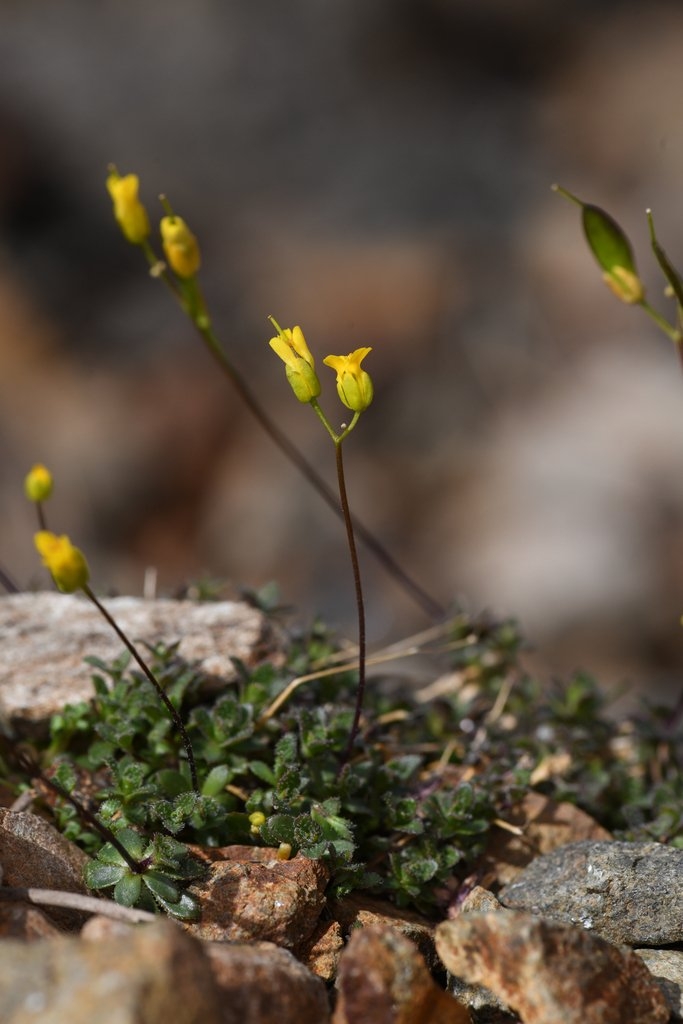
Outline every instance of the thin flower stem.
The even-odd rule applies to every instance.
[[[339,772],[343,770],[350,757],[359,728],[364,698],[366,677],[366,627],[363,595],[359,563],[354,533],[354,526],[350,511],[346,489],[342,448],[342,442],[338,441],[335,445],[336,463],[340,502],[347,534],[347,538],[353,573],[358,620],[358,681],[355,712],[347,743],[341,759]]]
[[[8,573],[0,566],[0,583],[8,593],[20,593],[20,589],[19,587]]]
[[[683,337],[681,331],[674,327],[645,300],[642,300],[640,304],[644,310],[657,325],[677,347],[680,352],[681,344]]]
[[[144,864],[133,857],[120,841],[112,830],[102,824],[90,810],[63,787],[56,780],[45,775],[37,763],[26,750],[21,749],[17,755],[17,760],[21,769],[30,776],[38,779],[46,786],[72,805],[81,817],[89,824],[108,842],[115,848],[135,874],[140,874],[144,872],[145,868]]]
[[[112,628],[134,658],[148,680],[154,687],[158,695],[168,710],[169,714],[180,734],[184,745],[190,770],[193,791],[199,795],[199,788],[194,754],[188,734],[178,711],[172,703],[165,691],[137,649],[118,625],[106,608],[99,600],[87,584],[83,591]]]
[[[335,492],[324,480],[296,446],[268,415],[252,393],[243,377],[230,361],[214,331],[202,297],[196,282],[191,282],[191,293],[186,297],[156,255],[151,245],[147,242],[142,245],[143,252],[154,275],[160,278],[173,295],[190,319],[205,345],[231,383],[250,412],[273,442],[298,470],[338,517],[343,518]],[[394,559],[370,530],[354,517],[354,526],[358,536],[384,568],[404,590],[410,594],[426,615],[435,620],[443,618],[447,610],[420,586]]]

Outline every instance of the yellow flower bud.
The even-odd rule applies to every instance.
[[[177,276],[185,279],[194,277],[199,272],[201,261],[199,246],[196,238],[181,217],[170,215],[162,218],[160,228],[164,252],[169,265]]]
[[[129,174],[121,177],[116,170],[112,170],[106,181],[106,186],[113,202],[114,215],[126,239],[133,244],[140,244],[150,235],[150,226],[148,216],[145,208],[138,198],[139,180],[137,175]]]
[[[373,349],[367,347],[356,350],[346,356],[328,356],[322,361],[327,365],[333,368],[337,374],[336,382],[338,394],[343,404],[354,412],[363,412],[371,404],[373,397],[373,385],[369,374],[361,369],[360,365],[365,356]]]
[[[46,501],[51,495],[53,488],[53,476],[43,464],[35,464],[25,478],[24,484],[24,488],[26,496],[30,501],[38,503]]]
[[[249,815],[250,829],[251,834],[259,835],[261,827],[266,821],[266,816],[261,812],[254,812]]]
[[[48,530],[42,530],[35,534],[34,540],[35,546],[42,559],[43,563],[50,572],[56,584],[61,591],[69,593],[85,588],[89,579],[89,571],[86,559],[81,551],[72,544],[66,535],[58,536]]]
[[[292,850],[291,844],[283,842],[282,841],[279,845],[276,856],[278,860],[289,860],[291,856]]]
[[[320,394],[321,388],[314,366],[314,359],[307,345],[303,332],[299,326],[289,329],[282,329],[273,321],[278,331],[278,336],[270,339],[269,343],[271,348],[285,363],[285,369],[287,378],[297,399],[303,403],[308,403]]]

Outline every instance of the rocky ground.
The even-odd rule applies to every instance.
[[[488,887],[474,886],[448,921],[435,922],[356,893],[337,902],[326,899],[327,867],[301,856],[281,861],[274,849],[236,846],[206,852],[208,875],[193,887],[203,907],[200,921],[183,925],[89,895],[81,876],[87,857],[35,812],[30,792],[14,803],[5,792],[0,817],[0,934],[0,1019],[12,1024],[39,1019],[50,1024],[97,1022],[288,1024],[504,1024],[654,1024],[683,1018],[683,850],[656,843],[617,842],[583,812],[531,792],[502,829],[495,830],[480,868]],[[34,731],[50,712],[83,694],[79,655],[90,652],[98,630],[78,601],[57,595],[22,595],[0,601],[4,646],[0,712],[6,729]],[[262,614],[241,604],[176,606],[185,623],[187,644],[217,677],[232,670],[231,654],[249,662],[274,642]],[[165,605],[118,599],[117,616],[141,638],[157,638],[178,625]]]

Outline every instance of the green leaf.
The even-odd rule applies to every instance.
[[[264,762],[260,761],[249,761],[249,771],[262,781],[271,786],[275,785],[276,779],[275,775],[271,767]]]
[[[261,838],[266,845],[273,846],[277,846],[283,842],[291,845],[295,845],[295,819],[291,816],[283,814],[277,814],[270,816],[261,827],[260,834]]]
[[[114,889],[114,898],[116,902],[123,906],[132,907],[137,903],[140,897],[141,887],[142,883],[141,876],[128,872],[117,883]]]
[[[119,882],[129,869],[125,863],[117,864],[111,864],[103,863],[98,860],[93,860],[86,865],[84,871],[84,879],[87,886],[92,889],[100,889],[112,886]]]
[[[190,894],[186,893],[182,893],[178,902],[170,902],[163,899],[160,895],[156,894],[154,897],[157,903],[165,910],[168,915],[181,921],[194,921],[199,919],[201,915],[201,909],[196,899]]]
[[[143,882],[154,896],[171,903],[176,903],[180,897],[180,891],[177,886],[172,883],[168,877],[158,872],[148,871],[142,877]]]
[[[202,796],[213,797],[218,795],[222,792],[232,776],[232,771],[228,765],[223,764],[213,767],[206,777],[201,787]]]

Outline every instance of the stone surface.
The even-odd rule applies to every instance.
[[[218,994],[210,966],[199,944],[174,924],[166,920],[139,928],[122,938],[84,943],[72,937],[37,943],[3,942],[0,960],[0,1019],[5,1024],[27,1024],[32,1021],[50,1024],[212,1024],[237,1018],[221,1018]]]
[[[683,1019],[683,951],[670,949],[658,949],[644,948],[633,950],[644,962],[649,970],[660,986],[676,1019]]]
[[[506,1010],[506,1006],[496,995],[483,985],[475,984],[470,984],[452,974],[449,974],[447,988],[457,1000],[478,1013],[479,1019],[485,1014],[487,1022],[494,1014],[500,1016]],[[506,912],[493,893],[480,886],[477,886],[465,897],[459,908],[459,914]]]
[[[394,928],[386,925],[371,925],[354,931],[341,958],[337,980],[338,1000],[332,1020],[334,1024],[470,1024],[469,1012],[435,984],[420,953],[414,945]]]
[[[330,1014],[326,986],[287,951],[269,942],[242,944],[211,942],[204,945],[215,981],[219,989],[222,1009],[221,1024],[327,1024]]]
[[[504,814],[506,822],[523,830],[523,835],[519,836],[499,828],[493,829],[490,840],[477,866],[478,873],[490,884],[495,881],[499,886],[507,885],[515,879],[528,864],[540,854],[544,854],[569,843],[590,839],[608,841],[611,834],[586,813],[573,804],[557,802],[531,790],[519,804]]]
[[[0,939],[19,939],[27,941],[56,937],[60,934],[60,930],[40,909],[21,902],[4,902],[0,903]]]
[[[9,886],[42,888],[89,894],[82,877],[84,868],[89,859],[86,854],[70,842],[45,820],[28,812],[13,812],[0,807],[0,862],[3,868],[4,883]],[[84,920],[83,915],[74,911],[58,908],[46,907],[44,912],[51,920],[68,929],[72,929]]]
[[[503,905],[593,930],[612,941],[638,945],[661,945],[683,941],[683,850],[654,843],[602,842],[585,841],[562,847],[533,861],[517,879],[499,894]]]
[[[51,592],[47,593],[7,595],[0,598],[0,633],[3,638],[3,653],[0,671],[0,717],[21,733],[41,729],[51,715],[67,703],[88,700],[93,696],[91,677],[93,669],[82,660],[90,654],[109,661],[122,653],[123,645],[112,629],[90,602],[81,597]],[[233,602],[201,603],[189,601],[147,600],[130,597],[118,597],[103,601],[117,622],[134,642],[180,642],[178,650],[182,658],[199,663],[200,669],[210,677],[227,681],[235,678],[233,656],[251,665],[273,645],[273,638],[264,616],[248,604]]]
[[[462,902],[459,912],[463,914],[477,912],[485,913],[502,911],[504,909],[499,901],[493,893],[481,886],[475,886]]]
[[[344,941],[340,924],[337,920],[320,920],[310,938],[297,949],[297,956],[308,968],[312,973],[326,981],[332,981],[336,975],[340,956],[344,945]]]
[[[244,847],[241,860],[217,861],[210,865],[208,877],[192,885],[189,890],[198,897],[203,908],[201,921],[186,926],[190,932],[204,939],[222,941],[267,940],[289,949],[294,949],[306,942],[314,931],[325,902],[324,892],[329,876],[327,868],[320,862],[298,856],[288,861],[277,860],[274,850],[268,851],[270,860],[264,860],[263,848],[252,860],[252,848]]]
[[[431,969],[437,961],[434,944],[434,925],[416,912],[400,909],[385,901],[366,896],[361,893],[354,892],[343,899],[332,903],[330,909],[333,916],[341,925],[344,933],[348,934],[355,928],[377,925],[389,927],[399,932],[416,946]]]
[[[629,948],[616,946],[594,934],[574,926],[551,923],[520,912],[470,914],[440,924],[436,931],[437,950],[443,963],[452,974],[470,984],[484,985],[521,1016],[524,1024],[635,1024],[664,1024],[669,1018],[669,1008],[663,993],[642,962]]]

